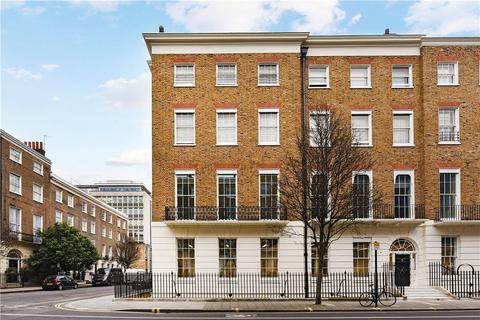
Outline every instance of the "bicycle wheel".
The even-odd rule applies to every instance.
[[[362,307],[367,307],[371,306],[374,302],[374,297],[372,293],[370,292],[365,292],[361,294],[358,300],[358,301]]]
[[[379,296],[379,301],[383,306],[387,306],[388,307],[393,305],[396,303],[396,299],[395,295],[390,292],[386,291],[383,291]]]

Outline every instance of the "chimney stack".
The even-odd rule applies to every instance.
[[[389,35],[390,33],[390,32],[389,28],[386,28],[384,32],[384,35]]]
[[[43,144],[43,142],[39,141],[25,141],[24,144],[33,149],[37,152],[44,156],[45,156],[45,152]]]
[[[160,33],[164,33],[165,31],[164,26],[162,25],[159,26],[159,31]]]

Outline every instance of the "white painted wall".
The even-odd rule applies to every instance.
[[[195,238],[196,272],[218,272],[218,238],[237,238],[237,272],[260,272],[260,238],[267,237],[279,237],[279,272],[303,272],[303,228],[301,222],[291,222],[282,230],[266,225],[245,225],[238,223],[208,225],[204,224],[197,224],[181,226],[174,226],[168,225],[164,222],[152,222],[153,272],[176,272],[177,268],[176,255],[176,238]],[[457,259],[458,263],[470,263],[478,270],[480,266],[480,225],[462,225],[458,226],[435,224],[432,220],[421,224],[411,224],[403,222],[393,223],[370,223],[360,227],[354,232],[345,233],[341,238],[333,242],[329,250],[329,256],[328,267],[330,272],[351,271],[353,266],[353,242],[355,238],[363,238],[367,241],[380,241],[380,248],[378,252],[379,270],[389,261],[390,246],[397,238],[406,238],[414,244],[416,249],[416,256],[415,263],[412,267],[412,286],[428,286],[428,261],[439,261],[441,257],[441,236],[458,236],[457,248],[458,252]],[[371,247],[370,270],[374,271],[374,253]],[[309,272],[311,267],[309,258]]]

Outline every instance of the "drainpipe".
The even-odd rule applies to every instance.
[[[307,168],[306,159],[304,154],[302,151],[302,170],[303,200],[303,222],[304,226],[303,231],[304,253],[304,282],[305,298],[309,297],[308,257],[308,253],[307,220],[308,219],[307,210],[308,200],[307,195],[308,189],[306,185],[308,180],[307,173]],[[305,83],[306,55],[309,47],[301,46],[301,57],[300,61],[301,73],[301,94],[302,98],[301,103],[301,116],[302,146],[305,146],[307,142],[306,117],[306,98]]]

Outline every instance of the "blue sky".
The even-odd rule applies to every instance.
[[[176,1],[172,2],[150,1],[8,1],[1,0],[1,127],[21,140],[42,140],[45,134],[47,154],[53,161],[53,171],[72,183],[87,183],[110,179],[127,179],[144,181],[150,187],[150,76],[146,61],[149,57],[140,33],[157,31],[160,24],[164,25],[167,32],[256,31],[309,31],[315,34],[381,34],[386,26],[395,33],[425,33],[429,35],[476,36],[480,35],[480,2],[476,1],[335,1],[204,1],[196,2]]]

